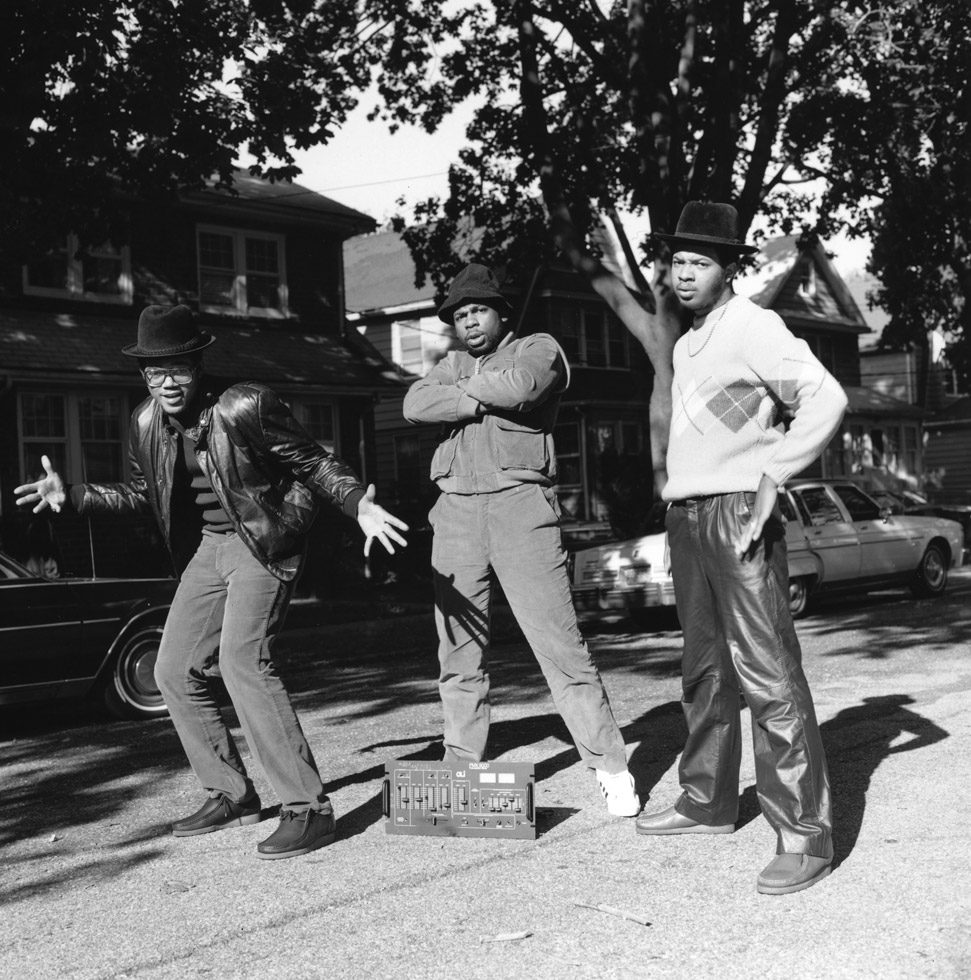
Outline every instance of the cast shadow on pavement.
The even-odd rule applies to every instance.
[[[625,742],[640,740],[628,760],[641,800],[646,802],[652,789],[674,763],[683,746],[686,733],[679,701],[672,701],[653,708],[622,728]],[[493,759],[554,736],[569,747],[535,763],[536,783],[550,779],[559,772],[580,762],[580,757],[560,716],[554,712],[522,718],[497,721],[490,726],[488,757]],[[368,801],[338,818],[338,833],[341,838],[357,836],[382,819],[380,791]],[[426,736],[428,742],[420,748],[405,755],[388,754],[387,758],[439,761],[443,753],[442,736]],[[329,793],[353,783],[369,782],[384,775],[383,761],[379,764],[326,784]],[[543,807],[545,814],[539,825],[539,833],[545,833],[577,812],[574,807]],[[416,743],[416,738],[373,743],[360,751],[371,752]]]
[[[853,851],[861,829],[870,785],[874,773],[889,756],[930,746],[948,737],[949,733],[907,706],[915,703],[911,695],[893,694],[863,698],[861,703],[842,710],[833,718],[819,725],[827,757],[833,804],[834,834],[834,868],[838,867]],[[755,818],[761,813],[754,785],[746,788],[741,800],[738,829]],[[912,737],[898,745],[892,744],[905,733]]]

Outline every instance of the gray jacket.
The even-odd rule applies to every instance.
[[[430,476],[443,492],[467,494],[493,492],[525,483],[554,484],[557,476],[553,436],[561,393],[569,383],[569,367],[563,351],[551,335],[540,333],[517,339],[508,336],[494,352],[478,359],[463,351],[452,351],[422,379],[414,383],[405,397],[403,410],[406,420],[417,423],[440,422],[449,427],[433,458]]]

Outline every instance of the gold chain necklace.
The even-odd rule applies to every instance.
[[[708,343],[716,327],[724,315],[730,300],[723,304],[718,315],[712,323],[706,337],[697,350],[691,351],[691,333],[695,331],[689,332],[687,342],[687,350],[690,358],[700,354]]]

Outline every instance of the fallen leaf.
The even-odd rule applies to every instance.
[[[162,886],[162,891],[166,893],[182,893],[187,892],[194,886],[180,881],[173,880],[164,882]]]

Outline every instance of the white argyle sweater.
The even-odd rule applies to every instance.
[[[714,311],[702,327],[681,337],[675,345],[672,416],[667,461],[668,481],[661,495],[668,500],[757,489],[763,473],[780,486],[815,460],[839,427],[848,401],[840,385],[813,355],[806,342],[795,337],[776,313],[763,309],[744,297],[734,296],[724,307]],[[781,414],[793,417],[787,431],[781,425]]]

